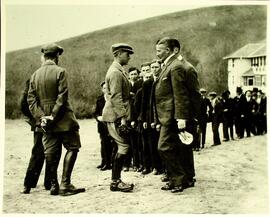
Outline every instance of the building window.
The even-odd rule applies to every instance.
[[[252,77],[245,77],[243,78],[244,80],[244,86],[253,86],[254,80],[254,78]]]
[[[258,76],[255,76],[255,86],[261,86],[262,84],[262,77],[260,75],[256,75]]]
[[[232,59],[232,67],[234,67],[234,59]]]

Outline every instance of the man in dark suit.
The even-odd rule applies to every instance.
[[[266,116],[267,108],[267,99],[264,93],[260,90],[259,90],[257,94],[257,98],[256,101],[258,105],[258,108],[255,115],[256,117],[257,133],[258,135],[262,135],[267,132],[267,120]]]
[[[236,98],[235,96],[234,101],[235,107],[234,105],[235,111],[235,127],[236,133],[239,139],[243,138],[244,136],[244,128],[245,116],[246,102],[246,98],[244,95],[241,87],[237,87],[236,92]]]
[[[161,188],[164,190],[171,190],[172,193],[181,192],[188,184],[188,183],[193,181],[193,177],[189,177],[183,168],[181,159],[182,153],[179,151],[184,144],[182,144],[178,136],[179,130],[183,130],[193,125],[194,125],[194,118],[197,118],[199,114],[200,102],[201,97],[199,91],[199,84],[196,71],[192,65],[182,58],[181,60],[177,59],[178,56],[174,54],[175,40],[167,37],[158,41],[156,45],[156,55],[163,63],[162,70],[158,79],[155,83],[155,99],[157,116],[161,126],[160,136],[158,145],[158,149],[161,157],[167,167],[170,180],[169,184]]]
[[[77,158],[77,154],[81,146],[79,134],[79,125],[76,119],[73,111],[68,99],[68,86],[66,70],[58,65],[59,56],[63,53],[63,49],[55,43],[43,46],[41,50],[43,54],[45,61],[42,65],[31,77],[27,100],[29,105],[30,110],[37,123],[44,129],[43,140],[44,150],[46,162],[50,169],[51,181],[51,195],[58,195],[67,196],[86,191],[84,188],[77,188],[71,184],[71,175]],[[57,170],[61,155],[62,147],[62,143],[67,150],[65,157],[60,188],[58,183]]]
[[[30,124],[31,128],[31,132],[32,130],[34,132],[33,137],[34,135],[34,144],[32,150],[31,155],[26,173],[24,180],[24,188],[21,193],[28,194],[30,193],[31,189],[36,187],[45,159],[44,150],[42,142],[42,138],[43,134],[41,129],[40,126],[36,126],[36,122],[31,113],[29,110],[29,106],[27,102],[27,97],[29,88],[29,84],[30,80],[26,80],[25,88],[22,94],[20,101],[20,107],[23,114],[26,118],[26,122]],[[51,186],[50,180],[50,176],[49,167],[46,165],[45,169],[44,184],[46,190],[50,190]]]
[[[102,121],[102,113],[105,103],[105,98],[104,96],[106,87],[105,86],[105,81],[101,83],[102,93],[97,99],[94,114],[94,116],[97,122],[97,129],[99,134],[101,145],[101,164],[96,168],[98,168],[102,171],[106,170],[111,169],[111,162],[113,145],[112,143],[112,139],[109,134],[106,124]]]
[[[230,92],[231,91],[227,90],[222,93],[223,115],[223,137],[224,137],[223,141],[225,141],[234,140],[234,135],[233,131],[234,131],[233,127],[234,123],[233,121],[234,113],[234,101],[230,96]],[[230,137],[229,135],[230,133]]]
[[[205,145],[206,135],[207,124],[208,122],[213,109],[210,100],[206,97],[206,93],[207,91],[203,88],[201,88],[200,91],[202,98],[200,111],[199,122],[199,126],[201,137],[200,141],[201,145],[198,145],[202,147],[203,149]],[[200,148],[199,146],[198,148]]]
[[[223,112],[223,106],[221,98],[219,96],[218,97],[216,92],[213,91],[209,93],[209,97],[210,97],[211,104],[213,108],[211,116],[212,120],[212,124],[213,140],[213,146],[220,145],[221,143],[219,133],[219,127],[221,122],[222,124]]]
[[[111,50],[114,57],[114,61],[108,70],[105,78],[106,92],[105,96],[106,102],[103,111],[102,117],[103,121],[107,123],[108,130],[111,136],[115,141],[117,145],[118,149],[113,161],[112,174],[112,178],[110,186],[110,190],[113,191],[129,192],[133,190],[134,185],[132,184],[124,183],[121,179],[121,172],[126,154],[128,153],[129,147],[129,137],[127,131],[127,122],[130,121],[131,116],[130,93],[130,83],[128,77],[128,75],[122,66],[127,65],[130,59],[130,55],[134,53],[132,48],[130,45],[123,43],[113,44]]]
[[[130,140],[130,145],[131,145],[124,163],[124,167],[123,171],[128,171],[131,164],[131,160],[133,160],[133,167],[134,171],[138,171],[140,169],[141,165],[141,157],[140,159],[141,151],[141,147],[139,138],[138,138],[140,135],[137,130],[138,124],[138,119],[137,121],[138,115],[138,109],[136,105],[135,107],[135,100],[140,100],[135,98],[137,97],[137,98],[141,95],[136,93],[140,90],[142,86],[143,80],[139,78],[139,74],[140,74],[139,70],[135,67],[130,67],[129,70],[129,79],[131,86],[130,92],[131,98],[130,102],[131,106],[131,118],[130,123],[131,127]]]

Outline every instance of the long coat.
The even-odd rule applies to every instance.
[[[118,63],[114,61],[108,70],[105,78],[106,92],[105,96],[106,102],[103,110],[102,117],[103,121],[108,122],[114,122],[118,119],[124,117],[128,120],[130,120],[130,87],[130,83],[126,74],[124,71],[123,67]]]
[[[163,125],[169,125],[177,119],[182,119],[191,120],[198,117],[200,110],[201,99],[201,95],[199,92],[199,83],[197,77],[197,73],[194,67],[184,59],[178,60],[176,56],[172,56],[169,60],[163,69],[159,77],[156,82],[155,87],[155,99],[158,121]]]
[[[79,125],[76,119],[73,111],[68,99],[68,95],[67,74],[64,68],[59,67],[52,60],[48,60],[36,71],[35,71],[31,77],[27,100],[29,105],[29,108],[33,116],[39,124],[41,116],[46,116],[51,115],[54,117],[54,121],[50,126],[49,130],[53,132],[59,132],[70,131],[79,129]]]

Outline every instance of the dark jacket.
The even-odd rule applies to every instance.
[[[26,120],[27,123],[30,124],[31,128],[31,131],[34,131],[36,127],[36,122],[29,109],[29,104],[28,106],[27,98],[29,87],[30,79],[28,79],[25,84],[25,86],[20,98],[20,109],[24,116],[25,116]]]
[[[105,104],[105,99],[103,94],[99,96],[98,97],[96,101],[96,104],[94,113],[93,113],[95,120],[96,118],[97,124],[98,133],[103,134],[108,134],[108,130],[107,129],[106,124],[98,120],[98,116],[102,116],[102,112]]]
[[[40,123],[40,118],[43,116],[47,116],[51,115],[55,118],[48,130],[54,132],[62,132],[75,130],[79,130],[79,125],[77,121],[71,106],[69,102],[68,95],[68,91],[67,74],[65,69],[58,66],[51,60],[47,60],[31,77],[27,100],[29,105],[29,108],[33,116],[36,120],[37,124]]]
[[[155,99],[158,121],[163,125],[169,125],[173,123],[176,119],[180,119],[193,120],[194,118],[198,118],[200,112],[201,96],[199,92],[199,84],[198,80],[197,73],[194,67],[184,59],[178,60],[176,56],[172,56],[162,70],[160,75],[155,84]]]

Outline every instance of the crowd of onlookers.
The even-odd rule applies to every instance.
[[[226,90],[220,95],[215,92],[209,92],[207,95],[207,90],[201,87],[200,91],[202,98],[200,111],[200,115],[197,121],[197,133],[192,144],[194,151],[199,151],[205,147],[207,123],[211,122],[213,135],[213,146],[221,144],[221,141],[226,142],[226,141],[243,138],[246,131],[246,136],[257,135],[261,135],[267,132],[266,119],[266,97],[264,93],[256,88],[243,92],[241,87],[237,87],[235,98],[230,97],[230,91]],[[158,152],[157,148],[160,126],[155,119],[154,111],[155,107],[153,100],[153,91],[152,89],[153,83],[161,70],[161,64],[156,60],[150,63],[146,63],[142,64],[140,70],[134,67],[129,68],[128,73],[129,79],[131,86],[132,117],[129,126],[131,130],[130,137],[130,148],[124,164],[124,171],[132,170],[146,174],[150,173],[157,174],[162,174],[165,169]],[[98,130],[101,142],[101,164],[97,167],[103,170],[111,169],[111,157],[114,150],[113,139],[110,137],[105,124],[98,118],[102,116],[102,111],[105,101],[103,93],[97,100],[95,113],[94,114],[98,122]],[[219,132],[222,126],[223,139],[221,140]],[[104,94],[105,88],[105,81],[101,85]]]
[[[248,138],[251,134],[256,135],[261,135],[267,132],[266,103],[266,97],[264,93],[256,88],[253,88],[253,90],[247,90],[244,94],[241,87],[237,87],[236,91],[236,95],[234,98],[230,97],[230,90],[225,90],[220,96],[215,92],[210,92],[207,98],[205,89],[201,89],[200,91],[202,95],[202,102],[201,113],[199,123],[199,128],[201,136],[198,144],[199,145],[193,148],[197,151],[201,148],[204,148],[205,142],[205,137],[206,127],[207,122],[212,122],[213,140],[213,145],[217,145],[221,144],[221,141],[219,133],[219,127],[222,123],[223,139],[224,142],[236,139],[234,138],[240,139],[244,137],[245,133]],[[233,135],[235,131],[236,135]]]

